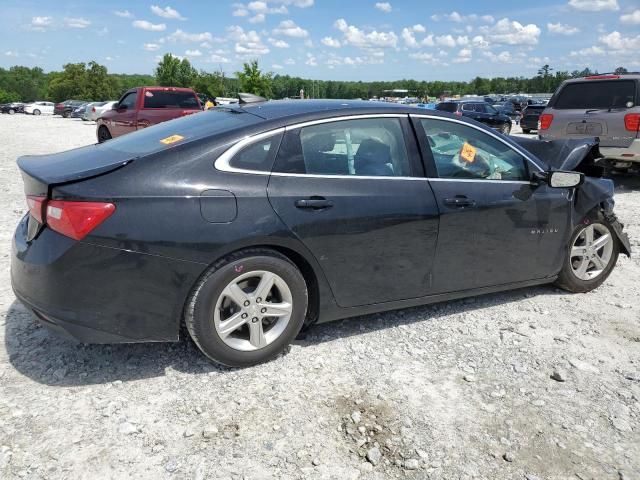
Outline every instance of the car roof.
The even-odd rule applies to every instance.
[[[596,74],[588,76],[580,77],[566,80],[565,83],[570,83],[590,81],[615,80],[640,80],[640,73],[634,73],[628,74]]]
[[[295,117],[321,117],[335,115],[343,116],[352,114],[368,114],[390,113],[407,114],[421,110],[417,108],[400,104],[381,102],[372,102],[360,100],[274,100],[245,104],[233,104],[215,108],[224,108],[235,111],[242,111],[253,114],[266,120],[271,120]]]

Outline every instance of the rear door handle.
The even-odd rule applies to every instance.
[[[470,199],[465,196],[456,196],[452,198],[448,198],[444,199],[444,205],[454,208],[461,208],[472,207],[476,205],[475,201]]]
[[[295,204],[296,207],[302,209],[312,209],[317,210],[329,208],[333,207],[333,201],[320,197],[313,197],[308,199],[301,199],[296,201]]]

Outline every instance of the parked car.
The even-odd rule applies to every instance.
[[[415,105],[416,107],[431,110],[435,110],[437,104],[435,103],[419,103]]]
[[[534,130],[538,130],[538,126],[539,118],[545,108],[545,105],[538,105],[534,104],[528,106],[524,109],[520,123],[523,133],[527,134]]]
[[[0,113],[14,115],[12,114],[19,113],[24,113],[24,104],[19,102],[11,102],[13,103],[9,103],[0,105]]]
[[[544,139],[599,137],[600,141],[600,150],[605,158],[605,163],[614,169],[627,170],[632,167],[640,168],[640,74],[617,75],[603,74],[568,80],[564,82],[553,96],[541,115],[539,137]]]
[[[119,136],[169,120],[201,111],[202,107],[196,94],[191,88],[163,87],[137,87],[127,91],[112,109],[103,113],[101,117],[97,119],[97,138],[100,143]]]
[[[497,102],[492,105],[497,111],[509,117],[512,121],[519,122],[521,117],[521,113],[515,109],[513,102],[504,101],[506,102]]]
[[[83,106],[81,117],[83,121],[88,121],[91,113],[92,113],[92,109],[98,108],[106,103],[107,102],[90,102]]]
[[[36,115],[42,115],[40,114],[49,115],[53,115],[54,103],[45,101],[37,101],[28,104],[24,106],[24,113],[29,114]]]
[[[119,102],[116,101],[110,101],[106,102],[100,102],[101,106],[96,104],[87,109],[86,114],[86,119],[90,121],[95,121],[105,112],[112,109],[113,106]]]
[[[439,111],[448,112],[458,116],[466,116],[489,126],[500,131],[507,136],[510,132],[512,123],[510,118],[496,110],[494,107],[483,101],[471,100],[461,100],[459,101],[448,101],[442,102],[436,105],[435,109]]]
[[[85,112],[87,107],[90,103],[86,102],[79,105],[75,108],[72,111],[70,115],[71,118],[82,118]]]
[[[65,101],[54,105],[54,115],[60,115],[65,118],[69,118],[74,109],[87,102],[79,100],[67,100]]]
[[[182,324],[207,357],[229,366],[247,366],[274,358],[295,338],[303,325],[486,293],[553,282],[571,292],[587,292],[599,286],[611,273],[619,253],[629,254],[629,242],[612,210],[613,183],[591,164],[597,153],[597,140],[548,142],[503,136],[467,118],[395,104],[362,101],[292,101],[243,104],[217,108],[125,135],[105,143],[49,155],[18,158],[30,211],[19,223],[13,241],[11,276],[15,294],[46,325],[87,343],[178,341]]]

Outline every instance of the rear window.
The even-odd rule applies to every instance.
[[[542,105],[538,106],[530,106],[526,107],[525,112],[526,113],[538,113],[543,111],[546,107]]]
[[[199,109],[200,106],[194,93],[190,92],[178,91],[146,90],[144,96],[144,108],[167,108],[190,109]]]
[[[435,109],[441,111],[452,112],[456,112],[457,110],[457,104],[453,103],[441,103],[436,105]]]
[[[109,140],[98,146],[133,155],[144,155],[183,144],[190,141],[212,135],[220,134],[260,122],[260,118],[247,113],[235,113],[226,109],[215,108],[204,112],[194,114],[168,121]]]
[[[574,83],[568,83],[562,88],[553,104],[553,108],[558,109],[601,109],[630,107],[636,105],[636,82],[632,80],[612,80],[610,81],[589,81]]]

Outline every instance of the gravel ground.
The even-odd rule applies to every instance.
[[[2,253],[0,263],[0,478],[99,479],[145,478],[248,479],[533,479],[640,479],[640,257],[621,258],[611,277],[601,288],[588,294],[572,295],[548,286],[392,312],[316,326],[285,355],[267,364],[243,370],[222,369],[209,364],[191,343],[100,346],[76,345],[41,328],[13,296],[9,278],[10,239],[26,206],[15,158],[26,153],[51,153],[94,142],[94,125],[71,119],[1,115],[0,120],[0,185],[5,199],[0,214]],[[640,178],[617,178],[617,211],[639,252],[640,224]]]

